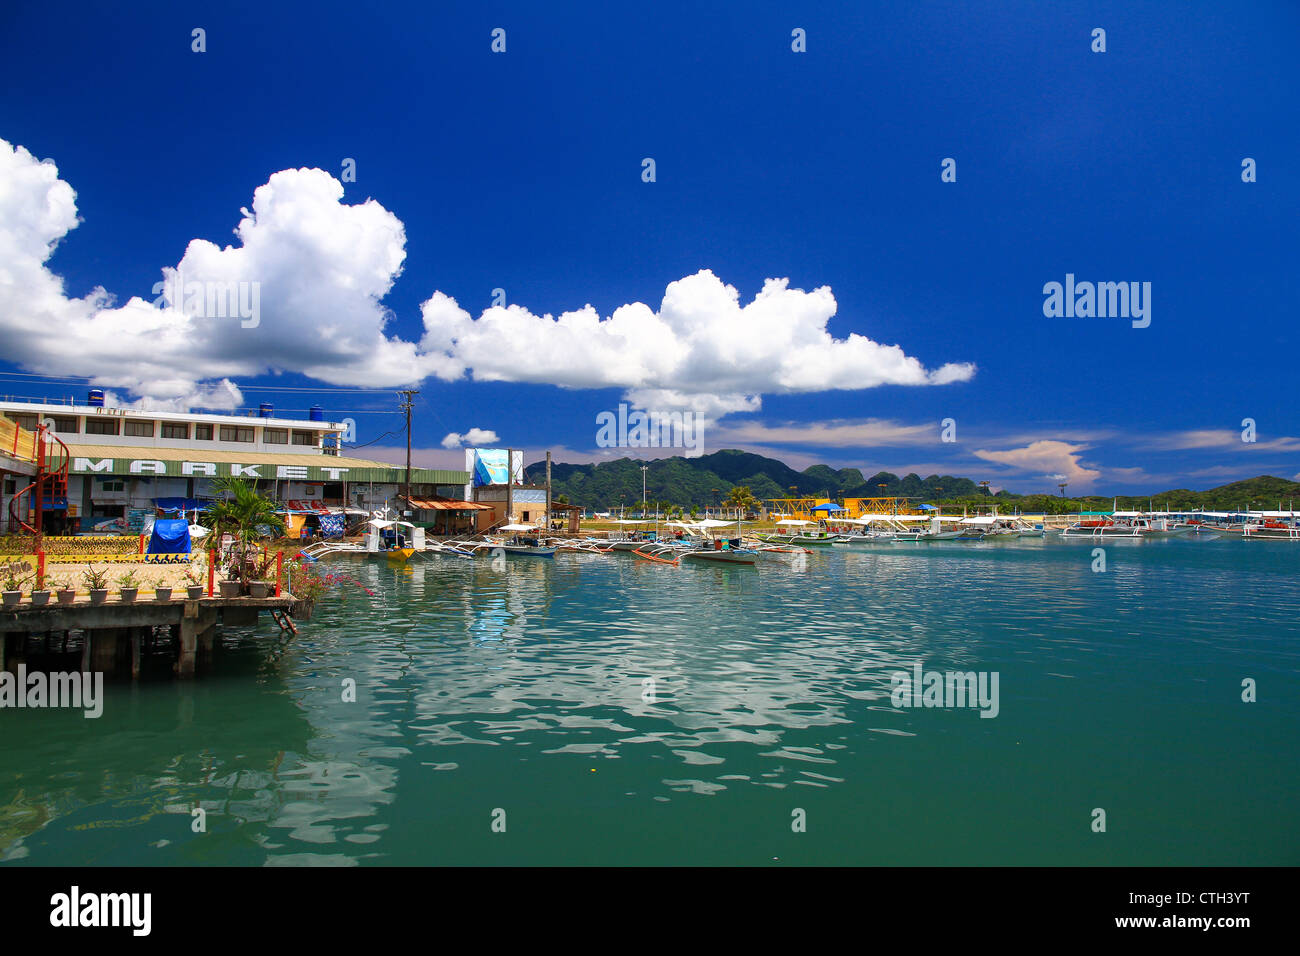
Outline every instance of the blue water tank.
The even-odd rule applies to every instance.
[[[104,391],[101,389],[90,389],[88,393],[88,405],[91,407],[104,407]]]
[[[309,408],[309,420],[314,421],[324,421],[322,406],[314,405]]]
[[[259,412],[261,418],[269,418],[273,417],[273,406],[271,403],[264,402],[260,403]]]

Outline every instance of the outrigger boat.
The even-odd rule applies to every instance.
[[[1133,512],[1117,512],[1111,516],[1084,519],[1060,531],[1062,538],[1085,538],[1090,540],[1107,539],[1147,539],[1181,534],[1190,529],[1171,524],[1167,518],[1145,517]]]
[[[535,536],[538,528],[531,525],[515,525],[511,524],[495,529],[499,532],[507,533],[508,537],[487,538],[488,549],[493,552],[499,549],[509,556],[520,556],[549,558],[554,556],[556,547],[543,542],[540,537]],[[535,533],[529,536],[529,532]]]
[[[404,521],[377,517],[369,520],[363,542],[335,541],[323,541],[307,546],[300,553],[311,562],[338,556],[366,557],[381,557],[394,562],[406,562],[415,554],[426,550],[425,529]]]
[[[769,533],[755,533],[754,537],[761,541],[773,544],[819,547],[829,547],[843,536],[822,530],[815,532],[792,531],[784,533],[777,532]],[[777,526],[796,527],[805,527],[813,522],[797,519],[782,519],[776,522]]]
[[[1297,524],[1295,512],[1261,512],[1253,514],[1251,519],[1244,523],[1241,537],[1246,540],[1285,540],[1300,541],[1300,524]]]

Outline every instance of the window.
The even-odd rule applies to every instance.
[[[125,484],[123,479],[119,478],[105,478],[99,480],[102,492],[121,492],[125,491]]]
[[[85,434],[110,435],[118,435],[120,422],[117,418],[97,417],[86,417]]]
[[[244,442],[254,442],[254,429],[251,427],[227,425],[221,425],[219,434],[221,441]]]
[[[213,424],[196,424],[195,427],[194,439],[197,441],[209,441],[213,440]]]
[[[51,416],[50,420],[52,421],[55,432],[61,434],[75,434],[78,430],[78,419],[74,416]]]
[[[139,437],[154,437],[155,423],[150,420],[131,420],[127,419],[125,423],[124,434],[128,436]]]
[[[310,431],[294,430],[292,434],[292,444],[302,446],[314,446],[316,443],[316,437],[315,433]]]
[[[160,437],[166,439],[180,439],[184,440],[189,438],[189,423],[161,422],[161,433]],[[206,426],[209,428],[210,435],[210,426]]]
[[[263,428],[263,439],[265,443],[274,444],[288,444],[288,430],[280,428]]]
[[[37,426],[37,415],[12,412],[7,412],[6,416],[20,427],[29,431],[34,431]]]

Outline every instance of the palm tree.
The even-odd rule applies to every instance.
[[[238,548],[238,554],[231,566],[241,582],[247,584],[249,577],[248,557],[249,545],[257,536],[261,527],[269,528],[273,532],[285,533],[285,523],[276,510],[276,503],[258,492],[252,484],[242,479],[226,476],[213,480],[211,488],[221,498],[213,503],[208,510],[214,533],[218,540],[226,533],[231,534]]]
[[[752,511],[756,510],[760,503],[755,497],[748,486],[733,486],[726,499],[722,502],[723,506],[733,507],[739,510]]]

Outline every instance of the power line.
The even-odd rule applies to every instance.
[[[389,387],[350,387],[325,385],[319,386],[276,386],[253,384],[241,385],[236,382],[230,383],[242,391],[285,392],[357,393],[382,393],[391,391]],[[34,380],[45,381],[51,384],[82,385],[88,384],[96,377],[84,376],[52,375],[27,372],[0,372],[0,378],[15,380]]]

